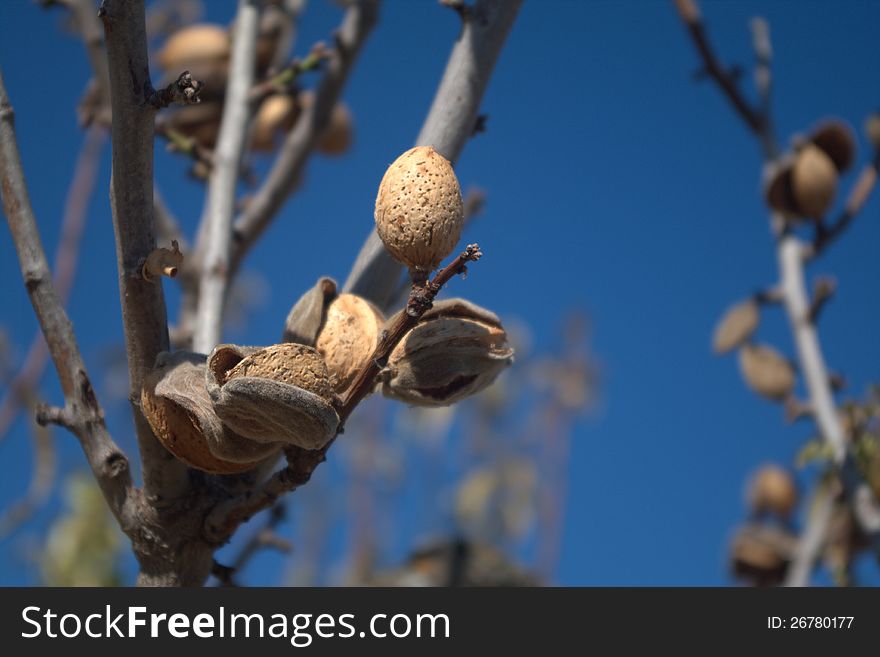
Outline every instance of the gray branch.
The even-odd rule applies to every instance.
[[[54,287],[28,194],[14,128],[14,113],[0,72],[0,189],[4,211],[15,245],[25,285],[58,374],[64,396],[67,425],[76,435],[105,498],[124,531],[130,531],[135,522],[135,493],[132,483],[128,459],[111,438],[104,423],[103,412],[91,386],[69,319]]]
[[[266,229],[297,185],[304,167],[320,136],[326,128],[359,52],[378,19],[378,0],[360,0],[351,5],[336,36],[336,46],[333,50],[312,104],[304,108],[293,129],[287,136],[279,154],[263,185],[249,202],[244,212],[234,221],[232,269],[236,270],[250,248]]]
[[[453,163],[458,159],[465,144],[474,131],[481,101],[499,54],[521,5],[521,0],[477,0],[464,15],[462,32],[453,48],[430,110],[416,141],[416,146],[430,145]],[[388,254],[374,229],[362,247],[343,289],[365,297],[384,308],[393,299],[403,267]]]
[[[109,71],[112,117],[112,166],[110,199],[116,243],[119,285],[129,373],[130,394],[141,457],[145,496],[150,503],[161,507],[170,505],[188,490],[187,468],[160,445],[143,415],[139,403],[142,381],[153,365],[157,354],[169,348],[165,303],[161,284],[144,280],[140,273],[142,263],[156,247],[153,216],[153,153],[155,108],[147,102],[153,91],[149,75],[143,0],[104,0],[99,13],[103,19]]]
[[[209,182],[207,204],[203,221],[205,242],[200,275],[197,315],[194,330],[193,347],[196,352],[208,353],[221,341],[223,310],[229,272],[232,219],[235,209],[236,187],[242,160],[250,118],[249,92],[253,82],[259,9],[257,0],[240,0],[235,25],[235,35],[228,82],[218,142],[214,155],[214,164]]]
[[[784,583],[785,587],[804,587],[809,586],[814,564],[818,562],[827,541],[828,530],[832,519],[834,508],[834,499],[830,491],[820,489],[810,511],[805,528],[798,540],[793,561],[787,571]]]
[[[810,300],[805,281],[805,262],[816,253],[787,229],[784,217],[775,213],[769,218],[774,234],[780,281],[779,288],[798,354],[798,361],[805,380],[808,396],[808,403],[823,440],[832,448],[836,465],[848,499],[860,527],[867,537],[876,556],[880,560],[880,507],[871,490],[865,482],[847,442],[834,397],[828,370],[826,366],[812,313]],[[779,156],[779,148],[773,133],[770,111],[770,64],[772,49],[767,26],[758,24],[753,37],[758,63],[758,79],[762,102],[760,112],[751,108],[728,76],[724,75],[705,33],[695,0],[677,0],[676,4],[682,19],[689,29],[706,68],[743,119],[752,129],[762,148],[765,167],[771,165]],[[792,566],[798,573],[811,572],[814,564],[800,561],[813,558],[810,546],[800,546]],[[860,208],[874,183],[870,183],[854,196],[853,207]]]
[[[778,241],[777,249],[784,305],[796,346],[800,367],[804,377],[811,409],[823,439],[833,450],[833,458],[858,524],[866,535],[876,556],[880,560],[880,509],[874,496],[861,473],[849,447],[833,395],[828,369],[825,363],[815,324],[811,318],[811,305],[805,282],[804,263],[810,249],[794,235],[784,233]],[[799,550],[798,556],[809,556],[808,550]],[[796,568],[805,568],[806,565],[796,563]],[[780,217],[774,217],[774,222],[782,221]]]

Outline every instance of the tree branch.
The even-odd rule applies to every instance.
[[[66,305],[75,276],[80,248],[80,243],[87,217],[88,204],[94,189],[97,172],[107,133],[103,128],[92,127],[87,130],[83,144],[75,166],[74,173],[67,195],[61,229],[61,237],[55,253],[53,284],[62,306]],[[7,393],[0,404],[0,442],[16,417],[25,397],[30,396],[39,383],[48,361],[49,355],[42,332],[38,331],[32,341],[21,369],[10,383]]]
[[[787,587],[804,587],[809,586],[814,564],[818,562],[827,541],[828,530],[831,523],[835,504],[833,494],[828,490],[820,489],[809,513],[806,524],[798,540],[793,560],[789,565],[783,585]]]
[[[249,93],[253,83],[255,59],[255,47],[259,17],[258,0],[240,0],[235,23],[235,36],[223,113],[208,189],[208,198],[203,219],[205,244],[202,253],[197,314],[194,330],[193,348],[196,352],[208,353],[221,341],[223,308],[229,278],[232,217],[235,209],[236,187],[250,121]]]
[[[483,95],[488,85],[492,71],[521,4],[521,0],[476,0],[463,18],[462,32],[453,48],[429,112],[416,141],[416,146],[431,146],[453,163],[457,160],[474,127]],[[384,309],[393,298],[403,267],[389,255],[374,229],[362,247],[344,285],[344,291],[361,295]]]
[[[770,217],[775,237],[782,298],[798,354],[800,369],[804,376],[808,395],[808,404],[824,441],[832,448],[836,465],[849,501],[860,526],[868,538],[873,550],[880,560],[880,506],[867,485],[847,444],[815,325],[811,318],[811,306],[805,282],[804,264],[810,255],[810,248],[787,229],[785,218],[774,212]],[[749,107],[728,75],[723,72],[704,33],[695,0],[675,0],[682,19],[688,27],[708,71],[743,119],[762,143],[765,165],[772,164],[778,156],[779,148],[770,132],[769,107],[766,118]],[[764,56],[758,58],[766,66],[769,59],[769,36],[765,33]],[[864,192],[862,202],[868,196]]]
[[[283,503],[278,503],[270,508],[262,527],[253,533],[233,560],[231,566],[225,566],[215,562],[211,572],[223,586],[237,586],[235,578],[262,549],[271,548],[283,553],[289,553],[292,548],[290,542],[279,535],[275,530],[286,517],[286,508]]]
[[[304,109],[286,138],[266,180],[234,223],[231,263],[232,271],[236,270],[251,247],[269,225],[297,185],[308,158],[328,124],[334,107],[338,101],[356,58],[378,18],[378,0],[359,0],[351,5],[336,36],[336,43],[325,66],[324,74],[316,92],[314,102]]]
[[[761,33],[760,26],[754,36],[758,64],[758,75],[761,85],[760,90],[764,100],[762,109],[755,109],[743,95],[737,83],[737,76],[723,67],[716,56],[707,36],[696,0],[674,0],[680,16],[686,26],[703,62],[703,72],[715,80],[722,92],[749,129],[761,140],[765,153],[770,157],[775,157],[778,149],[772,134],[772,125],[769,112],[770,86],[770,59],[772,52],[769,46],[769,29]]]
[[[155,108],[148,101],[153,92],[149,74],[143,0],[104,0],[98,15],[103,19],[109,71],[112,114],[112,166],[110,199],[115,234],[121,307],[129,373],[130,394],[141,457],[145,496],[149,503],[158,507],[168,506],[187,491],[188,479],[186,466],[164,449],[155,437],[140,408],[139,399],[144,377],[153,366],[156,356],[169,347],[165,302],[161,285],[144,280],[140,273],[142,263],[156,247],[153,216],[153,151]]]
[[[71,428],[79,439],[85,455],[108,504],[124,531],[132,529],[135,516],[134,492],[127,458],[113,441],[105,427],[102,410],[92,388],[68,317],[53,285],[28,194],[13,125],[13,111],[0,72],[0,188],[4,210],[16,249],[25,284],[59,377]]]
[[[808,393],[810,407],[823,439],[833,449],[833,460],[839,471],[844,487],[860,526],[868,537],[873,549],[880,560],[880,510],[850,451],[833,395],[828,370],[825,363],[815,325],[810,318],[811,306],[804,279],[804,263],[805,245],[794,235],[784,234],[778,242],[777,252],[785,307],[798,353],[798,359]]]

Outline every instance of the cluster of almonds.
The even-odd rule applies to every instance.
[[[292,307],[285,324],[282,343],[261,348],[221,344],[207,356],[187,352],[161,353],[140,394],[143,412],[161,443],[180,460],[197,469],[221,475],[243,472],[276,455],[286,445],[314,451],[327,445],[340,429],[339,402],[352,392],[359,374],[367,368],[395,315],[387,321],[380,309],[358,295],[337,292],[336,283],[323,277]],[[513,352],[498,316],[463,299],[450,299],[434,303],[394,347],[374,382],[385,396],[415,405],[432,406],[452,404],[487,387],[512,360]],[[455,248],[463,223],[461,193],[450,163],[431,148],[418,148],[405,152],[385,173],[376,201],[376,226],[392,254],[412,269],[426,275]]]
[[[175,108],[167,118],[165,126],[193,139],[206,148],[214,148],[219,134],[234,31],[221,25],[202,23],[183,28],[170,36],[157,54],[156,60],[169,79],[173,79],[184,70],[189,70],[193,77],[204,82],[200,104]],[[273,92],[263,98],[256,110],[252,126],[251,149],[260,152],[269,152],[274,149],[282,135],[292,129],[303,110],[312,104],[314,97],[312,90],[293,90]],[[318,141],[317,150],[327,155],[339,155],[345,153],[352,143],[353,125],[351,114],[344,104],[339,103],[333,111],[327,128]],[[263,15],[258,36],[255,57],[257,79],[262,79],[271,74],[276,51],[280,46],[280,30],[275,12],[267,11]]]
[[[760,318],[759,302],[755,299],[751,298],[731,306],[724,314],[716,327],[713,338],[713,350],[718,354],[723,354],[738,348],[740,370],[746,383],[752,391],[763,397],[773,401],[785,401],[791,398],[796,382],[795,370],[790,361],[770,346],[751,342],[752,337],[759,324]]]
[[[761,467],[753,474],[747,490],[747,502],[751,512],[751,520],[737,531],[730,548],[731,570],[736,577],[755,585],[771,585],[781,583],[794,554],[797,536],[791,531],[789,521],[798,503],[799,492],[792,474],[778,465],[768,464]]]
[[[832,120],[819,125],[805,138],[795,139],[793,152],[782,158],[768,171],[765,195],[768,205],[791,221],[807,220],[820,221],[831,207],[837,193],[839,176],[852,166],[857,144],[851,130],[843,121]]]
[[[791,529],[790,521],[799,501],[799,492],[793,476],[788,470],[777,465],[768,464],[759,468],[752,476],[747,491],[747,501],[751,514],[750,521],[737,530],[730,548],[731,570],[736,577],[752,585],[769,586],[781,584],[795,555],[799,537]],[[848,504],[839,500],[834,505],[822,555],[823,560],[841,584],[847,581],[847,574],[853,555],[864,547],[864,537],[860,532]]]

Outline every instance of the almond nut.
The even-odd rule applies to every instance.
[[[463,225],[463,204],[459,184],[450,162],[431,147],[425,146],[408,150],[395,160],[387,170],[379,186],[374,215],[378,234],[393,257],[410,268],[421,271],[432,271],[452,251],[459,240]]]

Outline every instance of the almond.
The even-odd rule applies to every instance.
[[[411,269],[431,272],[452,251],[459,240],[463,225],[463,204],[459,184],[449,161],[429,146],[409,149],[395,160],[387,170],[380,184],[375,207],[375,221],[378,234],[393,257]]]

